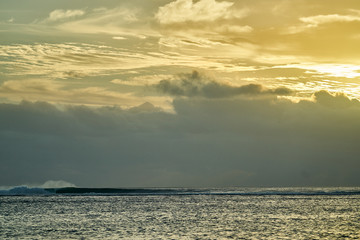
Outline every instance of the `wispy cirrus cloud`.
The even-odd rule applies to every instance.
[[[133,69],[157,65],[166,64],[166,60],[158,57],[127,50],[128,49],[116,48],[101,45],[83,44],[67,43],[57,44],[46,44],[22,45],[14,45],[0,46],[0,54],[3,58],[3,63],[10,75],[45,75],[57,78],[66,78],[71,71],[73,76],[76,72],[78,76],[101,75],[109,74],[111,71],[127,69]]]
[[[138,8],[133,8],[117,7],[112,9],[104,8],[93,9],[92,11],[89,11],[87,15],[80,19],[65,22],[58,25],[57,29],[68,32],[76,33],[99,34],[109,34],[116,35],[119,37],[126,36],[130,36],[134,37],[143,38],[147,36],[154,36],[159,35],[149,27],[147,23],[148,20],[140,18],[141,10]]]
[[[158,21],[162,24],[169,24],[189,22],[196,22],[209,21],[211,22],[216,20],[223,19],[242,18],[247,15],[247,10],[238,10],[230,8],[235,4],[227,1],[205,0],[201,0],[194,3],[193,0],[176,0],[164,6],[160,7],[158,11],[155,16]]]
[[[194,51],[190,45],[204,47],[208,49],[215,49],[219,46],[231,45],[231,47],[238,47],[233,41],[229,41],[233,36],[237,37],[251,33],[254,29],[249,25],[241,23],[241,19],[245,18],[250,13],[247,8],[234,7],[234,2],[210,0],[203,0],[195,2],[192,0],[177,0],[160,7],[155,15],[156,20],[159,23],[158,28],[162,36],[160,40],[160,44],[172,40],[173,44],[182,43],[188,43],[189,51]],[[182,48],[178,44],[177,48]],[[229,53],[225,50],[224,54]]]
[[[340,23],[347,23],[360,22],[360,12],[356,10],[350,10],[350,14],[322,14],[303,17],[300,17],[299,20],[302,24],[289,27],[285,32],[286,33],[294,34],[303,32],[304,31],[311,29],[317,28],[323,25],[327,25],[331,26],[331,24]]]
[[[132,92],[120,92],[107,87],[93,86],[75,86],[64,82],[45,79],[28,79],[26,80],[12,80],[3,82],[0,86],[0,97],[6,98],[12,102],[21,102],[22,100],[35,101],[46,101],[60,104],[83,105],[118,105],[126,108],[135,106],[144,103],[145,100],[153,103],[166,109],[169,109],[169,98],[165,97],[160,97],[152,95],[144,96],[140,98]]]
[[[23,45],[25,44],[11,45],[4,45],[0,46],[0,56],[2,59],[3,68],[8,72],[8,76],[18,76],[22,75],[43,76],[58,78],[110,75],[117,71],[162,66],[173,66],[177,65],[194,68],[217,69],[227,71],[252,70],[255,68],[228,63],[221,58],[209,58],[204,55],[193,56],[183,53],[174,53],[170,51],[163,51],[162,53],[150,52],[140,52],[135,50],[92,44],[83,44],[69,43],[53,44],[43,43],[45,44]],[[189,44],[187,41],[183,43]]]
[[[76,9],[71,9],[67,10],[61,9],[57,9],[51,12],[50,11],[49,17],[44,21],[50,21],[50,22],[62,20],[68,19],[76,17],[82,16],[86,13],[85,12],[84,10]]]
[[[149,27],[147,23],[150,20],[142,16],[138,16],[145,13],[138,7],[131,7],[117,6],[112,8],[102,7],[93,8],[87,7],[80,9],[55,9],[48,14],[48,17],[42,20],[37,19],[28,27],[36,27],[43,30],[52,31],[56,30],[68,35],[79,34],[109,34],[114,35],[119,38],[128,36],[140,38],[145,38],[148,36],[154,36],[159,35]]]
[[[357,21],[355,22],[360,22],[360,15],[346,15],[334,14],[331,14],[327,15],[320,15],[305,17],[301,17],[299,20],[307,24],[307,27],[316,27],[322,24],[332,23],[337,22],[352,22]]]

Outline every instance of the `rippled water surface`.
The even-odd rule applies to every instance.
[[[226,238],[241,239],[337,239],[341,238],[360,239],[360,195],[330,196],[290,196],[268,195],[261,196],[227,195],[155,195],[133,196],[66,196],[51,195],[47,196],[0,196],[0,239],[14,238],[25,239],[115,239],[123,238],[128,239],[222,239]]]

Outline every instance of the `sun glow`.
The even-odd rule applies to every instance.
[[[355,78],[360,77],[360,65],[340,64],[324,64],[308,63],[305,63],[301,64],[291,64],[283,66],[278,67],[281,68],[297,68],[306,70],[310,73],[315,73],[331,77]]]

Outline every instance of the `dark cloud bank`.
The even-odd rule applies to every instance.
[[[262,85],[258,84],[252,84],[241,86],[233,86],[223,83],[215,81],[204,76],[195,71],[191,74],[184,74],[178,75],[176,79],[168,80],[163,80],[153,86],[161,92],[175,96],[197,97],[216,98],[225,98],[237,96],[242,95],[267,95],[271,94],[276,95],[291,95],[293,90],[283,87],[272,89],[265,89]]]
[[[173,101],[176,114],[165,113],[149,104],[128,110],[112,107],[105,107],[94,109],[83,106],[73,106],[60,110],[53,105],[43,102],[23,102],[19,104],[0,104],[0,185],[14,185],[32,182],[43,182],[49,179],[63,179],[79,186],[98,187],[102,186],[116,187],[179,186],[195,187],[204,186],[348,186],[360,184],[360,178],[358,172],[360,168],[360,105],[358,101],[349,99],[343,95],[332,95],[326,92],[317,92],[315,96],[316,102],[304,101],[295,103],[285,100],[279,100],[272,96],[257,98],[238,97],[228,98],[180,98]]]

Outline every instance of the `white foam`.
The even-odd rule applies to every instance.
[[[72,187],[76,187],[76,185],[72,183],[66,181],[60,180],[49,180],[47,181],[43,184],[39,186],[35,186],[37,187],[42,188],[57,188]]]
[[[48,195],[53,193],[49,192],[42,188],[36,188],[38,187],[32,188],[30,188],[26,186],[18,186],[10,189],[4,190],[0,190],[0,195],[7,196],[14,196],[21,195],[19,196],[28,195]]]

